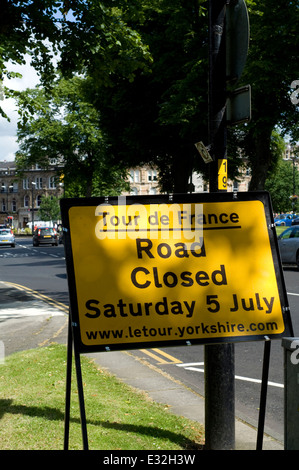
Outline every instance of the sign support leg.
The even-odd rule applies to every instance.
[[[88,450],[88,441],[86,421],[86,417],[84,401],[83,385],[82,376],[80,357],[80,353],[77,351],[76,344],[74,344],[74,348],[75,364],[76,370],[77,382],[79,401],[80,410],[81,426],[83,445],[83,450]]]
[[[267,392],[268,382],[269,369],[270,359],[271,341],[267,338],[264,345],[264,356],[263,363],[262,380],[260,400],[260,406],[258,428],[256,450],[262,450],[263,442],[264,427],[266,407]]]
[[[70,412],[70,407],[71,387],[72,365],[72,350],[73,344],[72,333],[70,313],[69,311],[68,339],[67,346],[67,360],[66,383],[65,407],[65,417],[64,440],[64,450],[68,450],[69,436]]]
[[[84,400],[83,386],[80,356],[73,338],[72,324],[71,313],[69,313],[68,341],[67,348],[67,361],[66,384],[65,412],[64,446],[64,450],[68,450],[69,435],[70,415],[71,384],[72,368],[72,363],[73,347],[74,349],[74,354],[76,371],[77,383],[79,402],[81,423],[81,427],[83,444],[83,449],[88,451],[88,441],[85,409]]]

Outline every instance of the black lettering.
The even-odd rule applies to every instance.
[[[167,315],[169,314],[168,307],[167,298],[165,297],[163,297],[163,301],[159,302],[156,303],[155,308],[156,312],[160,315]]]
[[[176,314],[183,314],[183,312],[181,302],[177,301],[173,301],[172,303],[171,301],[171,313]]]
[[[137,267],[135,268],[134,268],[131,274],[131,280],[134,285],[138,288],[147,288],[151,283],[151,282],[147,280],[142,285],[139,281],[138,283],[136,277],[137,275],[137,273],[142,272],[146,274],[146,275],[150,273],[149,272],[146,268],[142,267]]]
[[[198,284],[202,286],[207,286],[209,284],[208,279],[209,281],[209,277],[208,274],[204,271],[198,271],[195,276],[195,279]]]
[[[202,333],[205,334],[207,333],[208,335],[209,331],[209,327],[208,325],[204,325],[202,322],[201,325]]]
[[[206,256],[205,245],[203,240],[202,244],[198,242],[193,242],[191,245],[191,252],[194,257],[204,257]],[[197,250],[199,251],[196,251]]]
[[[164,283],[166,286],[171,288],[176,286],[178,282],[178,280],[176,274],[171,272],[168,272],[164,274],[163,279]]]
[[[105,304],[104,307],[105,308],[104,312],[104,316],[108,318],[116,317],[115,308],[113,304]]]
[[[90,340],[91,339],[95,339],[93,340],[97,339],[97,331],[86,331],[87,338]]]
[[[120,222],[119,217],[117,216],[112,216],[110,219],[110,223],[115,226],[118,226]]]
[[[170,246],[166,243],[162,243],[158,245],[157,250],[157,254],[162,258],[169,258],[171,255],[171,250]],[[167,252],[163,253],[163,248],[167,249],[165,251]]]
[[[154,267],[153,270],[154,277],[155,287],[159,287],[158,288],[162,287],[162,285],[159,280],[158,271],[157,267]]]
[[[158,216],[158,212],[156,211],[155,210],[154,214],[149,216],[148,218],[149,224],[154,225],[158,225],[159,223]]]
[[[179,258],[188,258],[189,256],[188,252],[187,252],[185,243],[176,243],[175,246],[177,249],[175,251],[175,256]]]
[[[232,213],[230,217],[231,222],[236,223],[240,222],[239,221],[239,217],[238,214],[234,213]]]
[[[208,223],[211,224],[214,222],[216,225],[218,222],[218,220],[216,214],[208,214]]]
[[[100,302],[94,299],[91,299],[87,301],[85,305],[87,309],[95,312],[94,314],[90,313],[89,312],[84,315],[88,317],[89,318],[98,318],[100,315],[101,314],[100,309],[92,305],[93,304],[94,304],[98,305]]]
[[[216,270],[212,273],[211,277],[214,284],[219,285],[227,285],[227,281],[225,269],[224,265],[220,265],[220,270]],[[220,278],[218,281],[216,277],[220,276]]]
[[[181,273],[181,278],[183,282],[180,284],[185,287],[189,287],[193,285],[194,283],[193,279],[190,277],[192,274],[191,272],[185,271]]]
[[[143,258],[142,253],[143,252],[150,258],[154,258],[154,256],[151,252],[150,250],[151,250],[153,245],[151,240],[149,239],[136,239],[137,251],[137,255],[139,259],[142,259]],[[142,243],[147,245],[143,246],[141,245]]]
[[[122,299],[119,299],[119,303],[117,305],[118,309],[119,307],[120,314],[122,317],[126,317],[128,316],[126,312],[124,311],[124,307],[126,307],[126,303],[124,303]]]
[[[130,303],[129,306],[129,310],[131,315],[134,316],[142,316],[142,308],[140,303],[137,303],[137,310],[135,313],[133,306],[134,305]]]
[[[249,311],[253,311],[254,309],[253,299],[251,298],[247,299],[249,300],[249,304],[247,307],[246,303],[246,299],[242,298],[241,301],[242,305],[244,310]]]
[[[224,223],[228,223],[228,215],[225,213],[221,213],[223,214],[220,214],[219,218],[220,222],[226,224]]]

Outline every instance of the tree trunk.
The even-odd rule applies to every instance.
[[[250,157],[251,169],[252,175],[249,187],[249,191],[260,190],[264,190],[265,182],[272,164],[271,144],[271,140],[272,128],[271,129],[261,125],[261,129],[257,132],[255,131],[254,135],[250,135],[250,148],[251,146]]]
[[[189,180],[192,173],[192,163],[193,159],[191,155],[186,152],[186,154],[180,154],[175,156],[172,167],[173,173],[174,189],[174,193],[185,193],[189,192]]]
[[[85,163],[85,183],[86,181],[85,196],[87,197],[91,197],[92,195],[93,185],[93,181],[95,166],[94,160],[92,152],[87,152],[87,157]]]

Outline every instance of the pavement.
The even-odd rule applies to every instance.
[[[13,352],[47,345],[52,341],[67,344],[67,326],[68,322],[67,309],[55,302],[51,304],[46,296],[39,296],[36,292],[13,284],[0,281],[0,341],[4,342],[5,355]],[[92,357],[97,365],[107,370],[129,385],[136,389],[144,391],[150,398],[156,402],[168,405],[169,411],[176,415],[185,417],[191,420],[196,421],[204,425],[205,421],[204,414],[204,398],[156,367],[138,358],[128,351],[115,351],[87,354]],[[236,417],[235,426],[235,450],[256,450],[257,429]],[[284,450],[284,444],[276,440],[264,433],[263,450]]]

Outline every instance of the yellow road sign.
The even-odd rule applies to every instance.
[[[258,199],[234,201],[232,194],[227,193],[215,202],[215,195],[200,200],[200,195],[166,202],[167,197],[150,201],[137,198],[108,201],[100,200],[79,205],[73,200],[65,200],[62,204],[64,223],[67,227],[66,248],[70,293],[77,292],[74,299],[71,294],[72,312],[78,325],[82,348],[132,347],[136,344],[201,342],[230,341],[282,336],[288,327],[285,314],[286,301],[281,284],[279,260],[273,248],[273,233],[266,214],[264,201]],[[263,198],[267,201],[268,193],[262,193]]]

